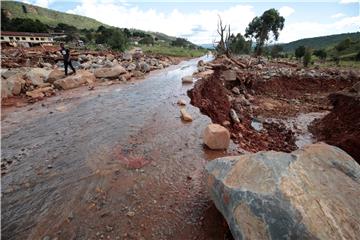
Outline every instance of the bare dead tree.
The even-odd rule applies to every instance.
[[[219,17],[218,15],[219,19],[217,27],[217,33],[218,33],[220,37],[220,41],[218,41],[217,50],[219,54],[226,54],[229,58],[230,56],[230,51],[229,47],[230,45],[230,25],[227,25],[223,26],[222,20],[220,16]],[[226,29],[228,30],[226,33]]]

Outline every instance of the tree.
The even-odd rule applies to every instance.
[[[342,51],[350,47],[350,46],[352,42],[350,38],[347,38],[343,40],[336,45],[335,48],[338,52]]]
[[[263,46],[264,46],[267,40],[269,40],[269,33],[272,32],[275,40],[277,40],[279,36],[279,31],[283,29],[285,20],[284,17],[280,16],[279,12],[275,9],[272,8],[264,12],[261,17],[256,17],[251,21],[246,29],[245,37],[250,38],[254,38],[256,41],[256,48],[255,48],[257,56],[261,55]]]
[[[300,46],[296,48],[295,51],[295,56],[298,60],[299,59],[305,55],[305,46]]]
[[[360,61],[360,51],[359,51],[356,56],[355,60],[358,61]]]
[[[304,56],[303,61],[303,63],[304,67],[308,67],[309,64],[311,60],[311,54],[312,56],[311,51],[308,47],[307,49],[306,47]]]
[[[113,49],[116,50],[123,51],[126,49],[128,41],[126,35],[119,29],[114,29],[110,37],[107,41],[106,43]]]
[[[188,45],[188,43],[186,39],[182,38],[176,38],[175,40],[171,42],[172,47],[173,46],[182,47],[187,47]]]
[[[270,54],[272,58],[276,58],[280,57],[280,52],[284,51],[283,50],[283,47],[280,45],[273,45],[271,49]]]
[[[146,36],[139,41],[140,44],[152,45],[154,44],[154,40],[152,36],[148,35],[149,36]]]
[[[229,49],[230,43],[230,36],[231,38],[230,31],[230,25],[227,25],[223,26],[221,17],[219,16],[217,31],[220,37],[220,41],[218,43],[217,41],[216,51],[220,54],[225,54],[228,56],[230,56],[230,47]]]
[[[319,58],[319,59],[324,60],[326,59],[327,55],[326,51],[322,49],[318,49],[320,50],[315,50],[313,54]]]
[[[235,36],[232,33],[229,40],[229,44],[230,52],[236,54],[249,53],[251,48],[251,43],[250,41],[246,41],[244,37],[239,33]]]

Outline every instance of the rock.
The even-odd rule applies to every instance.
[[[106,59],[109,61],[113,61],[115,58],[113,54],[108,54],[107,56],[106,54]]]
[[[235,110],[234,109],[230,109],[230,116],[232,120],[236,123],[240,123],[240,120]]]
[[[145,62],[143,62],[143,61],[139,63],[139,67],[138,67],[141,72],[145,73],[150,71],[151,70],[150,65]]]
[[[145,76],[143,75],[145,74],[140,71],[133,71],[133,76],[139,78]]]
[[[135,216],[135,212],[131,211],[129,211],[126,215],[130,217],[131,217]]]
[[[225,81],[235,81],[237,80],[237,76],[235,71],[233,70],[225,70],[227,71],[223,71],[222,74],[223,77]]]
[[[39,98],[43,98],[45,95],[48,96],[52,95],[54,94],[54,90],[53,88],[49,86],[49,87],[38,88],[34,90],[30,91],[27,91],[26,94],[28,96],[35,99]]]
[[[122,57],[122,60],[131,62],[132,60],[132,54],[129,52],[125,52]]]
[[[271,151],[217,159],[212,161],[206,165],[210,195],[216,206],[224,216],[228,223],[234,239],[357,239],[360,234],[359,220],[360,216],[360,206],[359,202],[360,188],[360,167],[347,153],[336,147],[321,143],[306,146],[302,149],[289,153]]]
[[[64,90],[78,87],[86,83],[90,83],[88,84],[95,82],[95,75],[92,73],[88,71],[82,70],[79,71],[78,70],[76,75],[72,75],[63,79],[60,79],[54,82],[54,86],[57,88],[64,89]]]
[[[127,67],[127,69],[126,67],[127,71],[132,71],[136,69],[136,65],[134,63],[130,63]]]
[[[184,121],[191,121],[193,120],[190,114],[188,113],[187,112],[185,108],[181,108],[183,109],[180,109],[181,117]]]
[[[12,95],[19,95],[24,87],[25,85],[25,81],[22,77],[22,74],[16,74],[18,75],[13,75],[9,77],[6,81],[7,81],[7,86],[9,93],[10,91]]]
[[[121,74],[126,73],[126,69],[119,65],[118,65],[110,68],[100,68],[95,70],[94,73],[96,78],[118,78]]]
[[[178,105],[185,106],[186,105],[186,101],[182,99],[179,99],[177,102]]]
[[[223,126],[227,126],[226,127],[231,125],[231,123],[229,121],[225,120],[222,124]]]
[[[359,94],[360,94],[360,81],[356,83],[351,87],[351,91],[355,92]]]
[[[205,64],[203,60],[199,60],[197,64],[198,67],[203,67]]]
[[[112,61],[111,61],[107,59],[106,61],[105,59],[104,66],[105,67],[109,67],[109,68],[113,67],[113,65]]]
[[[182,83],[193,83],[193,77],[191,76],[184,76],[182,79]]]
[[[12,96],[12,92],[11,91],[8,87],[8,85],[7,80],[1,77],[1,98],[5,98],[11,96]]]
[[[10,77],[11,76],[19,74],[21,74],[27,70],[24,68],[13,68],[8,70],[2,71],[1,72],[1,76],[6,79]]]
[[[237,95],[240,95],[240,91],[239,88],[235,87],[233,87],[232,90],[233,93]]]
[[[64,71],[58,70],[60,69],[56,69],[50,72],[46,81],[50,83],[54,83],[57,80],[61,79],[65,77],[65,75]]]
[[[89,69],[91,66],[91,62],[89,61],[87,62],[85,62],[80,65],[80,68],[85,69]]]
[[[149,62],[150,65],[153,66],[158,66],[159,63],[157,59],[153,58],[151,58]]]
[[[30,69],[25,75],[25,77],[29,80],[30,80],[33,85],[38,86],[44,83],[44,81],[46,81],[49,75],[52,71],[47,70],[42,68],[30,68]]]
[[[211,149],[218,150],[227,149],[229,145],[230,141],[230,134],[228,130],[224,127],[218,124],[209,124],[205,130],[203,136],[203,140],[205,144],[206,145]]]

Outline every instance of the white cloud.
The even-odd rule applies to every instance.
[[[172,36],[185,37],[189,40],[195,43],[210,43],[214,41],[217,36],[216,29],[217,25],[218,15],[221,16],[224,24],[231,23],[231,31],[235,33],[239,32],[243,33],[249,22],[256,16],[252,6],[246,5],[236,5],[222,11],[214,10],[200,10],[196,12],[190,13],[183,12],[175,9],[167,13],[152,9],[143,10],[135,6],[131,6],[119,3],[114,3],[108,0],[104,3],[97,0],[84,0],[74,9],[67,12],[77,14],[94,18],[106,24],[119,27],[134,28],[149,31],[162,32]]]
[[[358,3],[360,3],[360,1],[358,0],[340,0],[340,2],[338,3],[343,4]]]
[[[280,15],[284,17],[287,17],[293,14],[296,11],[292,8],[287,6],[284,6],[280,8],[279,11]]]
[[[34,3],[34,5],[40,6],[41,7],[48,8],[50,3],[50,0],[36,0]]]
[[[331,18],[341,18],[347,16],[343,13],[339,13],[332,15]]]
[[[332,23],[305,22],[291,23],[285,26],[283,30],[280,34],[279,41],[282,42],[288,42],[304,38],[329,35],[355,31],[355,29],[360,29],[360,15],[355,17],[346,17]]]

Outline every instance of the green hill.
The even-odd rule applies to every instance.
[[[355,32],[353,33],[346,33],[333,35],[325,36],[310,38],[302,39],[285,44],[280,45],[283,47],[283,48],[285,52],[294,52],[297,47],[302,46],[306,46],[315,49],[328,49],[333,47],[340,42],[345,39],[348,38],[353,39],[351,40],[356,41],[360,40],[360,32]]]
[[[3,13],[7,15],[7,17],[12,18],[27,18],[40,21],[43,23],[53,27],[60,23],[64,23],[69,25],[74,26],[79,29],[96,29],[100,26],[105,24],[91,18],[86,17],[73,14],[70,14],[52,10],[20,2],[10,1],[1,1],[1,9],[3,9]]]

